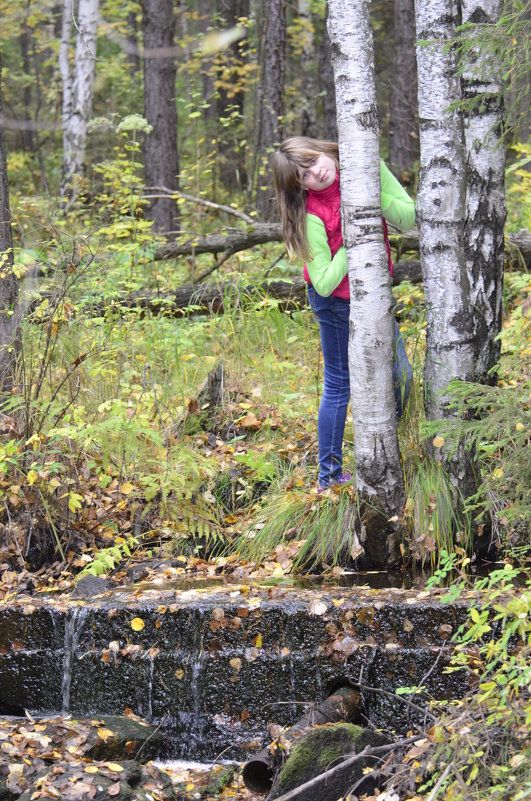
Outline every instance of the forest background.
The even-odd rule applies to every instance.
[[[324,2],[274,3],[224,2],[119,4],[84,0],[76,11],[71,3],[8,3],[3,11],[2,39],[4,123],[12,219],[14,272],[21,293],[15,315],[21,333],[8,353],[16,357],[16,374],[4,403],[2,454],[4,547],[14,560],[38,570],[46,561],[84,567],[102,547],[115,548],[109,567],[123,554],[124,537],[145,535],[200,557],[217,550],[274,517],[280,530],[266,529],[258,555],[280,547],[280,570],[289,569],[303,539],[313,543],[305,555],[319,550],[322,509],[315,510],[316,417],[320,387],[319,343],[315,324],[305,307],[285,309],[286,288],[300,293],[300,264],[289,261],[281,243],[269,167],[269,153],[282,135],[298,133],[335,139],[335,98]],[[529,465],[522,459],[528,435],[527,372],[528,357],[525,255],[507,244],[502,361],[474,401],[483,421],[472,433],[483,466],[480,487],[461,519],[454,517],[455,500],[437,461],[425,452],[421,395],[425,316],[415,241],[392,237],[397,268],[396,305],[415,373],[415,390],[399,432],[408,498],[401,523],[403,558],[435,565],[440,548],[469,550],[471,519],[477,516],[484,552],[492,542],[512,553],[525,553],[529,540]],[[413,3],[371,3],[383,156],[414,197],[419,156]],[[506,110],[508,241],[524,241],[529,222],[529,178],[526,17],[523,4],[509,3],[496,26],[486,26],[485,42],[502,62]],[[327,503],[340,518],[348,502],[333,492]],[[205,300],[204,280],[214,276],[219,285]],[[331,542],[322,551],[332,565],[339,545]],[[288,548],[282,532],[294,530]],[[296,528],[310,518],[303,537]]]
[[[2,225],[3,344],[3,398],[0,439],[2,598],[37,588],[70,589],[79,574],[89,571],[118,585],[130,579],[130,563],[173,556],[171,575],[231,573],[282,578],[303,566],[341,574],[344,525],[356,496],[352,486],[318,495],[315,484],[317,453],[316,422],[322,373],[317,326],[301,298],[300,265],[289,260],[280,239],[268,166],[271,149],[280,136],[297,133],[336,138],[334,92],[324,1],[226,0],[115,2],[1,2],[2,110],[12,225]],[[506,565],[486,581],[488,599],[471,613],[470,627],[462,633],[462,661],[482,682],[471,700],[453,711],[469,730],[466,749],[456,726],[434,735],[430,746],[451,757],[457,776],[444,779],[450,788],[463,780],[494,798],[525,798],[529,744],[529,591],[517,593],[507,605],[502,598],[530,551],[529,379],[529,173],[528,116],[529,13],[523,2],[505,2],[499,23],[484,28],[483,46],[499,56],[504,88],[507,202],[505,275],[500,360],[486,381],[454,395],[482,474],[476,494],[458,501],[436,454],[456,433],[449,423],[428,436],[421,392],[426,319],[415,237],[391,236],[397,275],[394,290],[398,317],[414,369],[414,390],[399,431],[407,500],[399,522],[403,562],[437,570],[436,580],[452,575],[451,601],[463,591],[480,553],[492,553]],[[412,2],[371,3],[383,158],[415,197],[419,156]],[[492,603],[505,631],[495,646],[488,637]],[[493,734],[485,756],[485,717]],[[346,436],[347,462],[354,435],[350,424]],[[524,646],[515,654],[509,638],[520,638]],[[466,30],[458,40],[466,56]]]

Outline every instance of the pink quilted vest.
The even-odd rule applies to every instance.
[[[341,225],[340,204],[341,203],[339,173],[337,173],[334,183],[325,190],[317,191],[310,190],[307,192],[306,211],[320,218],[324,223],[332,258],[343,244]],[[349,300],[349,284],[347,274],[331,294],[340,298]],[[390,274],[393,275],[393,270],[386,222],[383,218],[384,236],[386,245]],[[305,264],[303,274],[306,281],[312,284]]]

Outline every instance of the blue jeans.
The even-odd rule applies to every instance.
[[[309,285],[308,290],[309,303],[319,323],[321,343],[324,361],[324,384],[318,418],[319,468],[319,486],[326,487],[338,481],[341,475],[342,463],[342,446],[347,409],[350,398],[350,390],[348,358],[349,323],[350,301],[332,296],[326,297],[321,296]],[[412,373],[398,325],[395,319],[395,349],[393,375],[397,419],[401,417],[411,389]]]

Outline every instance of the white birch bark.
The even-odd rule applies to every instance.
[[[61,73],[63,77],[63,170],[61,190],[62,198],[67,194],[73,175],[82,175],[86,148],[87,128],[91,113],[96,59],[96,45],[98,22],[99,0],[79,0],[77,19],[75,21],[77,32],[73,77],[69,68],[68,55],[73,17],[72,0],[64,0],[63,17],[63,29],[61,41],[60,56]]]
[[[67,150],[69,143],[67,135],[68,127],[68,120],[72,117],[73,103],[73,76],[70,61],[70,44],[72,32],[73,10],[73,0],[63,0],[62,25],[61,36],[58,61],[59,65],[59,70],[62,82],[62,114],[63,136],[63,164],[66,160],[67,156]],[[62,188],[60,193],[63,194]]]
[[[427,313],[427,329],[424,380],[425,407],[428,419],[439,419],[447,415],[445,388],[452,378],[471,379],[473,375],[473,336],[469,303],[469,287],[464,260],[465,186],[465,154],[462,119],[459,111],[449,111],[450,104],[460,99],[459,79],[456,74],[456,56],[447,46],[455,33],[457,0],[416,0],[417,49],[420,144],[420,167],[417,204],[417,218]]]
[[[346,248],[350,289],[350,318],[349,363],[352,411],[355,433],[356,484],[360,492],[380,499],[386,511],[393,515],[402,508],[404,488],[398,443],[393,381],[394,324],[390,276],[383,234],[379,160],[379,127],[374,75],[374,59],[368,0],[330,0],[328,26],[331,41],[336,93],[341,183],[343,240]]]
[[[502,123],[502,88],[501,69],[493,58],[477,48],[472,54],[462,77],[463,97],[477,102],[465,117],[465,139],[467,155],[467,177],[465,243],[466,268],[470,287],[470,298],[476,346],[475,353],[474,378],[478,381],[487,381],[489,371],[499,359],[500,343],[495,339],[501,328],[502,316],[502,293],[504,262],[504,227],[506,214],[505,193],[505,147],[500,138]],[[496,24],[501,12],[503,0],[461,0],[462,22],[483,25]]]

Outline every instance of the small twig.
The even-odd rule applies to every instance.
[[[416,704],[404,697],[383,689],[360,684],[358,683],[354,683],[359,689],[371,692],[379,693],[400,701],[416,711],[429,716],[433,720],[437,720],[437,717],[426,709]]]
[[[145,746],[155,735],[161,727],[162,725],[162,721],[149,736],[141,745],[136,752],[134,758],[135,762],[137,760],[139,755]]]
[[[454,774],[464,793],[463,797],[463,801],[467,801],[470,796],[469,791],[459,770],[452,764],[452,770]]]
[[[449,763],[437,781],[426,801],[434,801],[438,794],[440,788],[448,775],[450,771],[453,767],[452,763]]]
[[[215,271],[233,255],[233,251],[227,250],[218,261],[216,258],[213,265],[208,269],[195,278],[195,283],[199,283]]]
[[[286,251],[284,251],[267,269],[264,274],[264,278],[268,278],[267,277],[272,270],[286,255]]]

